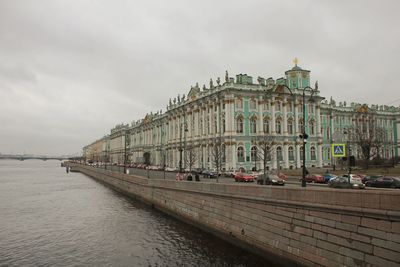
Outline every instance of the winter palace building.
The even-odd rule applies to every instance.
[[[372,128],[377,127],[384,129],[384,140],[379,147],[379,155],[383,158],[399,157],[400,107],[340,102],[325,99],[320,93],[317,82],[310,84],[310,71],[302,69],[295,63],[295,67],[285,72],[285,77],[277,79],[258,77],[256,82],[247,74],[239,74],[234,78],[229,76],[227,71],[223,82],[218,78],[214,83],[211,79],[208,87],[195,85],[187,94],[169,100],[166,112],[151,112],[142,119],[134,122],[115,126],[108,135],[83,148],[83,156],[87,159],[117,163],[143,163],[162,166],[178,167],[181,160],[183,168],[236,169],[242,167],[248,170],[255,168],[262,169],[265,161],[268,169],[278,169],[300,168],[303,162],[302,153],[303,140],[299,137],[304,129],[308,136],[306,147],[306,166],[321,167],[335,164],[335,159],[331,155],[331,144],[349,140],[351,130],[356,126],[367,131]],[[360,152],[357,147],[352,146],[353,154],[360,158]]]

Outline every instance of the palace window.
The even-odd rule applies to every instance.
[[[238,162],[243,162],[245,161],[244,158],[245,160],[244,155],[244,149],[243,147],[239,147],[237,150],[237,154]]]
[[[217,119],[217,115],[214,115],[214,133],[217,133],[218,131],[218,127],[217,129],[218,124]]]
[[[240,97],[239,99],[236,99],[236,108],[242,109],[243,107],[243,101]]]
[[[298,129],[299,133],[303,133],[304,131],[304,123],[303,119],[300,119],[299,122],[298,127],[300,128]]]
[[[308,113],[309,113],[313,114],[314,112],[314,105],[311,103],[309,103],[308,106]]]
[[[276,120],[276,133],[278,134],[282,134],[282,125],[281,120],[280,118]]]
[[[288,156],[289,160],[293,161],[294,159],[294,151],[292,146],[291,145],[288,149]]]
[[[224,117],[222,120],[222,132],[225,133],[226,129],[226,122]]]
[[[309,123],[309,129],[310,135],[315,135],[315,125],[313,120],[312,119]]]
[[[264,118],[263,121],[263,132],[265,133],[269,133],[270,131],[269,123],[269,119],[268,118]]]
[[[311,147],[310,150],[310,156],[311,160],[316,160],[316,154],[315,147]]]
[[[269,105],[268,100],[264,100],[264,102],[263,106],[264,110],[269,110]]]
[[[254,109],[252,110],[256,109],[256,100],[254,99],[250,99],[250,109]]]
[[[251,149],[251,161],[257,161],[257,147],[255,146],[254,145]]]
[[[250,133],[255,134],[257,131],[257,119],[256,117],[252,117],[250,120]]]
[[[277,160],[280,161],[284,160],[283,159],[282,151],[282,147],[278,146],[276,149],[277,156]]]
[[[265,150],[265,154],[267,155],[263,155],[266,157],[267,161],[271,161],[271,149],[268,145]]]
[[[303,160],[304,156],[303,158],[303,146],[301,146],[300,149],[300,160]]]
[[[226,162],[226,147],[224,143],[221,147],[222,157],[222,162]]]
[[[288,134],[293,134],[293,119],[289,119],[287,123],[287,128]]]
[[[275,110],[277,111],[281,111],[281,102],[280,101],[276,101],[275,106]]]
[[[287,102],[286,106],[287,104],[287,112],[292,112],[293,110],[292,102]]]
[[[238,133],[243,133],[243,119],[244,118],[241,117],[237,118],[236,123],[237,134]]]

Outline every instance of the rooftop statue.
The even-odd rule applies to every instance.
[[[181,102],[180,95],[179,93],[177,97],[177,102],[180,103]]]
[[[218,86],[220,85],[220,77],[218,77],[216,81]]]
[[[226,69],[225,78],[225,82],[228,83],[229,83],[229,77],[228,72]]]
[[[176,98],[174,98],[173,103],[176,104]]]
[[[318,90],[318,81],[316,81],[315,84],[315,90]]]
[[[210,89],[213,89],[214,87],[212,77],[210,80]]]
[[[207,90],[207,89],[204,83],[203,87],[203,91],[206,90]]]

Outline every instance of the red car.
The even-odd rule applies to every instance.
[[[253,175],[248,173],[239,172],[237,173],[236,173],[234,178],[235,180],[235,182],[254,182],[254,177]]]
[[[306,182],[319,183],[325,183],[325,179],[322,175],[316,174],[308,174],[306,177]],[[302,179],[303,178],[300,178],[300,182]]]

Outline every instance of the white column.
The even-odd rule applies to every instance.
[[[300,157],[300,149],[301,145],[297,144],[295,145],[296,153],[296,168],[301,168],[302,162],[302,161]]]
[[[276,148],[277,147],[273,148],[272,153],[272,169],[277,169],[277,157]]]
[[[322,148],[322,144],[318,144],[317,146],[318,152],[318,166],[316,166],[321,168],[323,165],[323,161]]]
[[[230,145],[231,153],[231,160],[232,168],[235,169],[237,168],[236,162],[237,164],[236,156],[237,152],[236,154],[236,146],[232,144]]]
[[[258,109],[259,113],[258,118],[258,131],[256,131],[260,134],[264,133],[263,132],[263,104],[258,104]],[[257,103],[263,103],[262,98],[260,95],[259,102]]]
[[[316,111],[317,121],[316,119],[317,125],[316,124],[317,129],[317,135],[318,137],[322,137],[321,129],[321,125],[320,110],[320,105],[318,105],[320,104],[316,105]]]
[[[275,134],[275,101],[271,101],[271,134]]]
[[[288,149],[288,145],[286,144],[284,144],[283,149],[284,147],[283,151],[284,155],[284,168],[287,169],[289,168],[289,164]]]
[[[287,107],[288,103],[286,98],[283,103],[282,112],[283,110],[283,131],[282,131],[284,135],[287,135],[288,131],[287,133]]]

